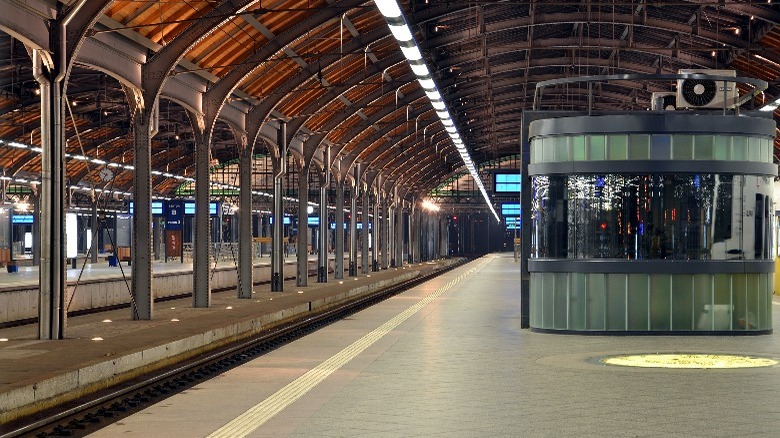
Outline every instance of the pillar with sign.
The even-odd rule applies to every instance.
[[[180,258],[183,262],[182,239],[182,226],[184,214],[184,206],[182,201],[170,201],[166,204],[165,219],[165,257],[167,262],[168,258]]]

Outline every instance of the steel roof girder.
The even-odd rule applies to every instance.
[[[323,25],[334,19],[339,19],[341,10],[357,7],[362,4],[362,0],[337,0],[327,8],[322,8],[305,19],[300,21],[271,40],[260,49],[251,55],[218,81],[204,96],[204,106],[208,119],[213,123],[229,95],[254,71],[266,60],[312,29]]]
[[[353,127],[345,136],[345,138],[355,138],[362,132],[381,120],[399,109],[425,97],[422,89],[418,89],[413,92],[406,95],[398,102],[404,105],[394,108],[389,105],[371,116],[365,125]],[[341,156],[342,169],[342,177],[345,177],[348,172],[366,146],[362,147],[358,146],[349,153],[342,155],[340,154],[345,148],[345,144],[333,155],[337,156]],[[393,129],[388,125],[375,132],[373,136],[378,140]],[[377,140],[371,140],[368,145],[373,144]],[[390,93],[379,95],[378,99]]]
[[[41,2],[25,2],[26,4],[10,0],[0,0],[0,8],[3,12],[0,16],[0,29],[23,42],[28,47],[34,49],[41,49],[51,54],[49,35],[49,30],[47,24],[47,20],[55,18],[50,16],[48,11],[54,8],[49,8]],[[35,7],[40,5],[40,9]]]

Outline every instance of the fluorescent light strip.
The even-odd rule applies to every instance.
[[[403,53],[407,59],[412,70],[418,77],[420,84],[424,90],[437,114],[445,127],[457,149],[467,169],[478,186],[487,205],[498,222],[499,217],[495,210],[473,163],[452,119],[428,69],[400,8],[396,0],[373,0],[385,19],[391,32],[398,42]]]
[[[120,168],[130,171],[134,171],[134,166],[130,165],[112,162],[106,162],[100,159],[66,153],[64,157],[81,161],[90,161],[99,165],[105,165],[110,168]],[[37,153],[42,153],[42,148],[14,141],[8,141],[0,140],[0,146],[5,145],[16,148],[23,149],[27,149]],[[162,176],[188,182],[195,182],[195,178],[172,174],[155,170],[151,170],[151,174],[155,176]],[[12,181],[24,184],[31,184],[36,185],[41,183],[37,181],[32,181],[22,178],[15,178],[4,176],[0,176],[0,180],[7,181]],[[229,185],[211,181],[209,181],[210,186],[225,189],[242,190],[237,186]],[[252,190],[253,194],[272,198],[273,194]],[[85,191],[90,191],[94,190],[98,192],[101,190],[82,186],[70,186]],[[127,192],[115,191],[114,193],[126,196],[132,196],[132,193]],[[171,198],[152,196],[153,199],[159,199],[170,200]],[[288,200],[298,202],[298,199],[284,197]],[[311,205],[318,206],[320,204],[310,202]]]

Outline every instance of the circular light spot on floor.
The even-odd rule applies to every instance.
[[[339,281],[339,284],[343,284],[343,281]]]
[[[101,341],[105,340],[101,337],[95,337],[90,340],[94,341]]]
[[[232,310],[233,308],[232,306],[228,306],[227,305],[226,310]]]
[[[10,340],[7,338],[0,338],[0,342],[7,342]]]
[[[110,323],[113,321],[110,319],[105,319],[101,322],[106,323]]]
[[[174,310],[176,309],[176,307],[172,307],[169,309]]]
[[[600,360],[602,364],[621,366],[651,368],[696,369],[725,369],[766,367],[776,365],[778,361],[765,358],[735,355],[717,354],[690,354],[678,353],[676,354],[661,354],[627,355],[608,357]]]
[[[297,291],[298,294],[303,294],[303,291],[299,291],[301,290]]]
[[[179,322],[179,319],[175,318],[171,319],[171,322]]]
[[[367,275],[367,278],[370,278],[371,276],[372,275]]]

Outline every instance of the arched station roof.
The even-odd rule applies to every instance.
[[[298,157],[331,167],[342,180],[358,162],[368,175],[382,175],[383,191],[396,185],[407,195],[423,196],[463,169],[459,155],[373,1],[355,0],[287,0],[41,1],[0,0],[0,88],[0,163],[5,175],[35,178],[40,172],[40,156],[35,150],[9,146],[10,140],[40,146],[40,108],[30,55],[32,49],[48,50],[47,21],[75,10],[68,26],[68,48],[75,61],[68,80],[66,123],[67,153],[90,158],[68,160],[67,173],[71,185],[105,185],[98,175],[103,162],[132,163],[132,98],[159,95],[159,130],[152,143],[155,194],[167,197],[182,184],[181,176],[194,176],[194,123],[213,124],[212,164],[235,161],[242,140],[254,145],[255,153],[276,153],[275,138],[271,133],[280,119],[287,122],[288,139]],[[522,111],[531,107],[536,82],[570,76],[630,73],[674,73],[683,68],[737,70],[738,75],[764,79],[771,84],[761,104],[780,98],[777,79],[780,74],[780,9],[770,1],[683,1],[679,0],[551,1],[401,1],[401,8],[475,164],[518,154]],[[648,85],[606,84],[596,90],[600,109],[647,109],[652,91],[673,91],[673,84],[659,82]],[[584,90],[569,87],[545,91],[548,107],[577,108],[583,105]],[[111,183],[119,190],[131,191],[132,175],[120,167]],[[325,163],[324,148],[329,148],[333,163]]]

